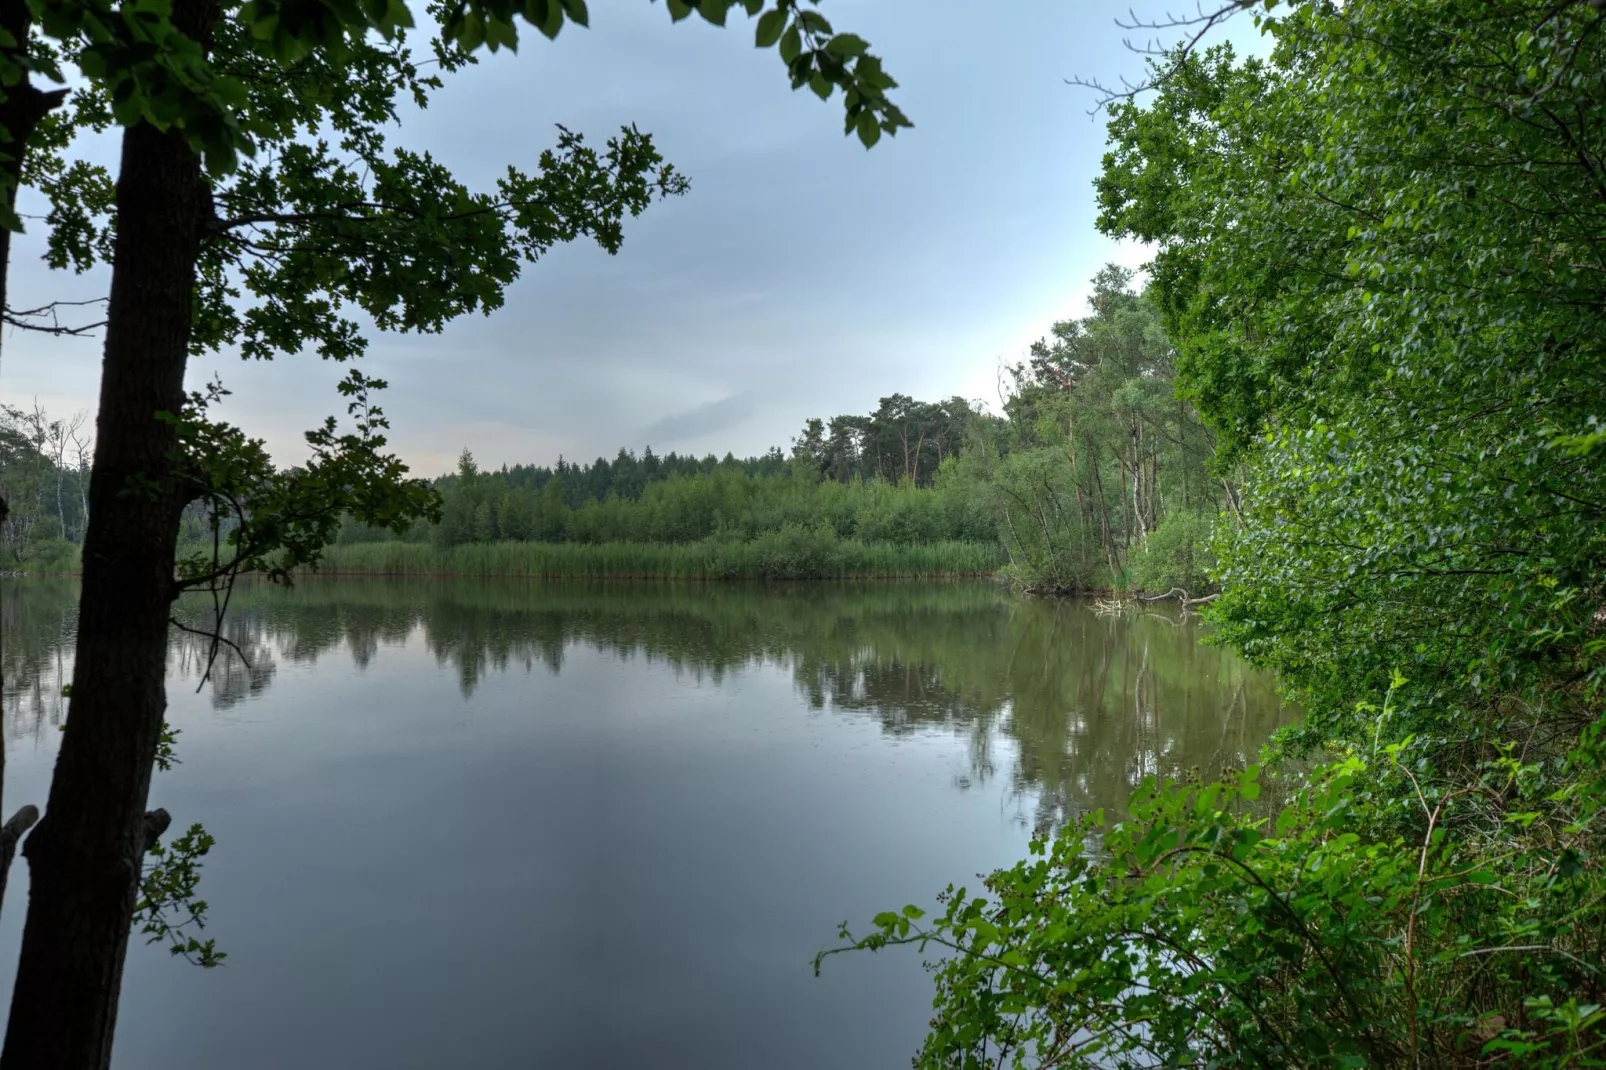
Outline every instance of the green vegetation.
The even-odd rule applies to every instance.
[[[0,497],[8,506],[0,517],[0,571],[62,572],[77,568],[77,548],[86,526],[90,440],[83,432],[84,414],[66,420],[52,419],[38,405],[28,410],[0,404]]]
[[[207,589],[243,570],[313,567],[348,520],[433,544],[363,546],[356,527],[345,555],[500,563],[662,560],[769,575],[841,575],[850,559],[941,562],[940,540],[997,541],[1017,584],[1032,590],[1220,585],[1220,635],[1278,675],[1308,713],[1255,768],[1215,784],[1151,782],[1118,824],[1096,816],[1040,841],[1036,857],[990,877],[982,895],[951,888],[936,911],[883,913],[854,948],[938,944],[936,1018],[920,1066],[1584,1067],[1606,1065],[1606,875],[1601,866],[1606,726],[1606,302],[1606,14],[1598,0],[1293,0],[1253,6],[1276,47],[1268,62],[1186,49],[1156,65],[1154,95],[1111,101],[1110,148],[1098,186],[1101,229],[1156,249],[1143,294],[1118,271],[1100,275],[1092,317],[1059,325],[1019,369],[1002,416],[945,421],[935,406],[808,425],[784,471],[739,466],[638,481],[555,478],[520,487],[471,472],[431,489],[387,453],[377,382],[353,371],[342,386],[355,430],[313,429],[314,461],[281,471],[245,433],[206,417],[221,389],[181,394],[188,354],[237,344],[252,357],[310,348],[342,361],[361,354],[364,336],[337,309],[361,309],[379,328],[435,331],[466,311],[495,308],[524,263],[583,235],[617,250],[625,218],[687,188],[645,135],[626,129],[600,152],[566,130],[536,168],[480,193],[381,136],[402,92],[426,98],[441,84],[403,48],[406,5],[206,5],[184,0],[123,20],[73,1],[6,31],[4,202],[32,175],[50,201],[55,266],[113,265],[101,434],[82,524],[85,576],[69,717],[46,820],[28,843],[32,896],[2,1065],[98,1070],[108,1060],[119,970],[147,843],[146,792],[161,747],[166,628],[175,587]],[[868,144],[906,124],[865,44],[790,0],[750,1],[761,45],[778,47],[793,85],[844,93],[846,128]],[[8,437],[7,492],[35,502],[26,539],[68,537],[70,508],[44,492],[66,468],[32,431]],[[438,70],[456,72],[476,46],[514,43],[514,10],[500,1],[436,7]],[[65,155],[73,130],[126,125],[120,175]],[[225,539],[218,554],[175,555],[185,505]],[[85,84],[68,110],[31,83],[71,59]],[[586,8],[536,0],[520,10],[549,37]],[[730,0],[670,1],[671,14],[723,22]],[[1272,819],[1254,808],[1265,777],[1289,800]],[[344,155],[296,139],[332,127]]]
[[[1213,569],[1223,593],[1210,610],[1225,639],[1277,673],[1308,714],[1255,768],[1219,783],[1150,781],[1120,823],[1096,816],[1036,845],[1034,858],[988,877],[982,889],[950,888],[930,915],[915,906],[881,915],[846,947],[938,946],[936,1013],[919,1067],[1581,1067],[1606,1065],[1606,742],[1602,687],[1606,682],[1606,317],[1602,159],[1606,159],[1606,20],[1600,4],[1473,0],[1351,0],[1267,5],[1272,59],[1239,61],[1225,45],[1157,62],[1153,97],[1113,101],[1099,200],[1104,231],[1154,244],[1149,292],[1173,347],[1176,382],[1217,440],[1211,471],[1238,474],[1222,491],[1228,514],[1202,554],[1202,526],[1157,524],[1148,537]],[[1274,819],[1250,809],[1267,776],[1290,795]],[[1049,480],[1022,512],[1065,507]],[[1286,763],[1304,755],[1324,762],[1302,777]]]
[[[400,535],[348,523],[320,563],[321,571],[420,574],[804,579],[852,576],[990,575],[1002,564],[988,501],[976,488],[953,478],[953,463],[933,472],[920,468],[900,486],[849,471],[846,483],[823,477],[805,456],[782,462],[778,451],[750,461],[655,458],[649,449],[641,462],[624,450],[613,463],[599,459],[595,466],[481,472],[466,450],[455,474],[437,482],[442,502],[437,525],[419,523]],[[609,488],[605,498],[587,497],[598,485]]]
[[[872,414],[809,420],[786,459],[779,449],[748,460],[619,454],[613,461],[481,471],[466,449],[456,473],[434,482],[442,503],[438,519],[397,532],[347,521],[337,544],[430,542],[440,554],[335,551],[324,559],[343,572],[382,562],[389,571],[446,573],[459,561],[475,575],[500,560],[515,574],[618,575],[917,575],[998,570],[1025,591],[1068,593],[1115,588],[1202,593],[1209,587],[1210,537],[1218,511],[1238,492],[1209,465],[1215,438],[1172,388],[1174,359],[1156,305],[1131,289],[1132,274],[1112,266],[1095,278],[1094,316],[1054,325],[1052,340],[1035,344],[1029,361],[1016,366],[1003,416],[990,416],[960,399],[925,404],[900,393],[883,399]],[[772,567],[777,543],[816,543],[833,538],[842,544],[814,555],[819,568]],[[459,547],[511,542],[584,545],[566,553],[502,550],[499,556],[457,554]]]
[[[989,575],[999,567],[1001,557],[993,544],[951,541],[913,545],[870,543],[840,538],[829,528],[791,525],[744,540],[707,539],[679,544],[615,542],[593,545],[569,543],[480,543],[438,549],[430,545],[393,542],[335,546],[325,553],[319,572],[332,575],[432,576],[578,578],[631,578],[717,580],[735,579],[924,578]]]
[[[1131,272],[1111,266],[1094,278],[1093,316],[1054,324],[1052,339],[1034,344],[1029,361],[1014,367],[1006,421],[995,423],[960,462],[963,473],[991,489],[1015,581],[1028,590],[1066,592],[1133,587],[1162,593],[1179,586],[1199,594],[1207,585],[1208,552],[1202,549],[1221,509],[1236,494],[1230,482],[1212,474],[1209,461],[1215,437],[1201,424],[1191,404],[1173,389],[1175,358],[1154,302],[1130,290]]]

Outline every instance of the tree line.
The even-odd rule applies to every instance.
[[[786,530],[822,531],[838,539],[906,546],[958,541],[1002,545],[1008,559],[1007,578],[1026,590],[1064,592],[1133,588],[1160,593],[1180,586],[1198,595],[1209,587],[1210,539],[1217,515],[1236,500],[1233,482],[1216,471],[1213,434],[1174,389],[1175,361],[1156,303],[1134,287],[1134,273],[1111,265],[1094,277],[1091,316],[1058,322],[1009,372],[1009,385],[1000,415],[957,397],[929,403],[898,393],[882,398],[872,413],[808,420],[790,447],[744,458],[620,451],[611,459],[482,469],[465,448],[456,471],[430,481],[439,511],[396,528],[344,516],[333,541],[341,545],[396,541],[451,547],[501,542],[682,544],[712,538],[743,540]],[[0,476],[35,489],[10,520],[20,532],[43,519],[45,540],[17,546],[12,559],[40,570],[72,567],[74,548],[48,541],[53,532],[82,533],[88,466],[69,471],[51,458],[64,450],[62,426],[38,412],[15,423],[18,444],[29,427],[37,444],[0,454]],[[213,520],[225,541],[239,521],[194,501],[181,514],[180,543],[204,557],[214,538]],[[44,493],[53,481],[70,492],[63,498]]]
[[[339,533],[340,544],[398,540],[450,547],[495,542],[684,543],[717,537],[740,540],[792,528],[816,528],[842,539],[909,545],[962,541],[1002,545],[1010,562],[1004,574],[1023,590],[1061,593],[1134,588],[1162,593],[1178,586],[1200,595],[1210,586],[1211,538],[1218,515],[1236,501],[1235,485],[1214,458],[1215,436],[1174,388],[1175,360],[1157,304],[1134,286],[1134,273],[1111,265],[1094,278],[1091,316],[1061,321],[1013,368],[1001,415],[959,398],[926,403],[900,393],[882,398],[873,413],[808,420],[786,455],[777,447],[758,457],[692,457],[620,450],[614,460],[481,470],[466,448],[456,472],[433,481],[442,505],[438,517],[398,533],[348,520]]]

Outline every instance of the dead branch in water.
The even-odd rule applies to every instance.
[[[1221,596],[1219,592],[1196,598],[1192,598],[1187,590],[1175,587],[1166,593],[1157,595],[1140,595],[1136,596],[1139,601],[1148,602],[1154,602],[1166,600],[1179,595],[1179,604],[1184,608],[1211,603]]]

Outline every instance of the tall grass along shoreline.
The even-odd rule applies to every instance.
[[[791,539],[765,536],[741,542],[710,540],[683,544],[502,542],[466,544],[448,548],[400,542],[346,544],[328,547],[317,571],[318,575],[419,576],[729,580],[752,579],[803,580],[855,578],[925,578],[991,575],[1003,564],[1002,551],[995,543],[953,542],[911,545],[865,543],[854,540]]]

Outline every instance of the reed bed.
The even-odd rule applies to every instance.
[[[962,542],[904,545],[762,536],[748,541],[706,541],[682,544],[501,542],[468,544],[444,549],[425,544],[393,542],[360,543],[331,546],[317,571],[323,575],[510,577],[561,579],[677,579],[696,580],[763,579],[925,578],[990,575],[1002,565],[1002,550],[995,544]]]

